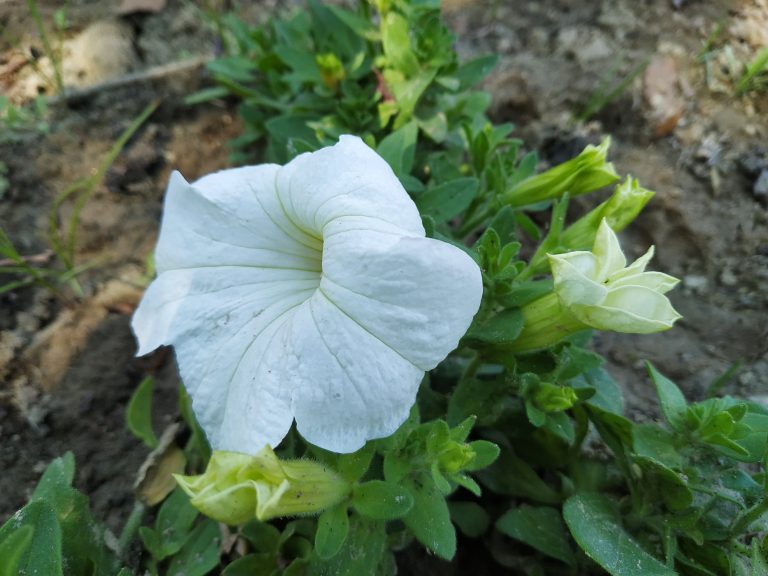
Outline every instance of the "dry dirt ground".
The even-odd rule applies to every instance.
[[[624,238],[634,256],[656,244],[654,267],[684,279],[671,298],[685,318],[669,333],[643,337],[601,335],[595,345],[609,360],[609,368],[625,386],[629,411],[637,418],[654,418],[658,410],[641,363],[646,358],[680,383],[692,398],[701,398],[712,381],[735,365],[723,391],[768,400],[768,91],[738,96],[735,87],[743,63],[768,44],[768,1],[576,0],[527,1],[453,0],[444,6],[463,56],[497,52],[501,60],[485,87],[494,94],[493,120],[515,122],[517,136],[541,151],[543,166],[566,159],[605,134],[612,135],[611,157],[620,173],[630,173],[658,194]],[[238,133],[238,119],[225,102],[191,109],[181,99],[206,82],[199,61],[215,53],[217,45],[202,12],[193,3],[170,0],[158,12],[117,14],[132,2],[70,1],[64,47],[63,77],[80,95],[51,100],[48,133],[22,132],[0,142],[6,187],[0,187],[0,224],[23,255],[46,257],[49,209],[54,198],[72,182],[91,174],[117,138],[150,100],[161,99],[160,108],[129,143],[83,210],[77,240],[78,262],[93,265],[79,277],[85,296],[77,299],[66,285],[58,295],[31,287],[0,295],[0,510],[0,521],[22,505],[47,461],[72,449],[79,465],[76,484],[91,496],[96,514],[117,531],[131,505],[133,478],[147,451],[127,430],[124,422],[125,402],[146,372],[157,376],[155,423],[158,431],[176,419],[176,377],[171,355],[136,360],[128,319],[146,281],[146,263],[155,239],[165,184],[171,169],[179,169],[189,180],[228,165],[226,141]],[[17,102],[50,89],[50,70],[25,4],[20,0],[0,3],[0,90]],[[620,94],[585,121],[574,120],[596,94],[604,93],[646,64]],[[276,7],[260,3],[250,7],[248,18],[262,18]],[[43,19],[51,23],[58,2],[39,1]],[[36,70],[26,63],[33,52],[38,58]]]

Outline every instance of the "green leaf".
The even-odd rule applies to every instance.
[[[521,311],[517,308],[506,309],[481,322],[471,326],[465,338],[469,343],[479,344],[502,345],[511,343],[515,341],[521,333],[524,323]]]
[[[64,456],[54,459],[46,469],[31,497],[31,501],[43,501],[50,506],[56,515],[61,536],[61,548],[62,564],[67,566],[68,571],[74,574],[85,573],[92,573],[98,576],[113,573],[115,560],[113,554],[106,547],[103,538],[103,529],[93,518],[90,512],[88,498],[71,486],[75,470],[74,455],[69,451]]]
[[[485,426],[493,425],[499,418],[507,405],[511,386],[505,378],[496,379],[489,381],[470,378],[461,379],[448,400],[447,422],[453,426],[471,415],[476,415],[478,425]]]
[[[605,411],[621,415],[624,411],[624,402],[622,393],[620,388],[616,382],[607,371],[601,368],[596,368],[583,373],[570,380],[569,384],[575,389],[584,388],[591,388],[595,390],[595,394],[585,402],[589,405],[595,406]]]
[[[676,384],[657,371],[650,363],[646,363],[650,376],[656,387],[659,397],[663,413],[667,421],[676,431],[681,432],[685,429],[685,414],[687,410],[687,403],[682,393]]]
[[[559,510],[549,507],[535,507],[524,505],[519,508],[511,509],[498,519],[495,525],[498,530],[508,536],[526,544],[547,555],[557,559],[571,566],[575,566],[575,559],[570,545],[568,533]]]
[[[197,525],[178,554],[174,556],[168,569],[168,574],[184,574],[184,576],[204,576],[216,568],[219,564],[219,546],[221,538],[218,524],[210,520],[206,520]]]
[[[752,539],[752,564],[750,576],[765,576],[768,572],[768,562],[762,551],[757,538]]]
[[[324,560],[328,560],[337,554],[343,545],[348,535],[349,529],[349,520],[346,502],[326,510],[319,516],[318,521],[317,530],[315,536],[315,550],[318,556]]]
[[[557,505],[563,500],[558,492],[538,476],[529,463],[515,455],[510,448],[502,447],[500,455],[494,466],[479,472],[478,476],[484,485],[497,494],[502,494],[527,498],[540,503]]]
[[[359,514],[365,517],[376,520],[392,520],[403,517],[410,511],[414,503],[414,499],[407,489],[395,483],[378,480],[373,480],[353,487],[352,505]]]
[[[671,510],[677,512],[682,511],[690,507],[693,502],[693,494],[683,477],[653,458],[639,456],[635,458],[635,463],[639,465],[643,473],[643,489],[646,494],[655,493],[666,505]]]
[[[615,509],[610,500],[600,494],[584,493],[572,496],[564,504],[563,515],[573,537],[585,553],[613,576],[676,576],[676,572],[663,564],[643,549],[624,529],[620,523]]]
[[[488,513],[478,504],[474,502],[462,501],[452,501],[448,503],[452,521],[456,524],[462,533],[471,538],[479,538],[486,532],[490,523],[490,518]]]
[[[338,553],[328,560],[321,559],[317,554],[311,558],[306,575],[311,576],[353,576],[372,575],[376,574],[378,565],[382,562],[387,551],[387,537],[383,521],[371,521],[354,515],[350,520],[349,532],[346,541]]]
[[[64,455],[55,459],[48,465],[29,500],[41,499],[50,501],[55,507],[55,502],[59,501],[70,493],[75,471],[75,464],[73,452],[66,452]]]
[[[249,542],[257,552],[272,553],[277,551],[281,543],[281,539],[283,535],[276,527],[271,524],[253,519],[244,524],[241,529],[241,533]]]
[[[407,18],[391,10],[383,19],[381,28],[383,49],[388,61],[389,65],[400,71],[408,78],[419,72],[419,62],[412,48],[409,31],[410,27]]]
[[[475,178],[460,178],[442,184],[428,190],[417,197],[415,202],[421,214],[431,216],[438,223],[445,222],[461,214],[471,203],[477,194],[480,182]]]
[[[367,471],[375,454],[375,446],[372,442],[366,444],[362,449],[350,454],[340,454],[336,465],[336,469],[341,477],[351,482],[359,480]]]
[[[126,418],[127,424],[130,430],[134,435],[145,443],[151,449],[158,447],[158,440],[153,430],[151,416],[152,410],[153,379],[149,375],[139,385],[132,395],[126,410]]]
[[[402,482],[413,496],[413,507],[403,520],[406,525],[418,540],[429,550],[444,559],[451,560],[456,553],[456,534],[450,519],[450,513],[445,498],[428,474],[421,474],[415,477],[408,477]]]
[[[483,469],[489,466],[499,458],[501,448],[492,442],[484,440],[477,440],[469,443],[470,447],[475,454],[474,459],[462,469],[469,471],[475,471]]]
[[[269,554],[261,553],[259,554],[249,554],[237,559],[229,564],[221,573],[222,576],[271,576],[277,572],[277,565],[276,556]]]
[[[415,122],[410,122],[387,136],[380,142],[377,148],[377,153],[385,159],[390,165],[397,176],[401,177],[409,174],[413,166],[415,152],[415,148],[417,143],[418,127]]]
[[[681,468],[683,463],[682,457],[677,450],[675,446],[675,435],[657,425],[651,424],[639,424],[632,427],[632,435],[634,451],[639,456],[652,458],[670,468],[677,469]]]
[[[477,58],[463,64],[459,68],[453,75],[459,82],[459,90],[466,90],[474,86],[489,74],[495,66],[498,60],[498,55],[485,55]]]
[[[32,500],[5,523],[0,529],[0,542],[3,550],[9,549],[11,539],[16,539],[15,533],[21,531],[27,532],[31,530],[31,534],[19,539],[19,544],[26,543],[24,550],[13,552],[17,557],[15,561],[15,566],[4,566],[8,557],[2,556],[3,569],[14,576],[21,574],[36,574],[48,576],[63,576],[62,549],[62,535],[60,525],[56,514],[53,509],[48,503],[41,500]]]
[[[0,541],[0,556],[3,560],[0,566],[0,576],[16,576],[23,573],[19,568],[21,558],[28,549],[32,541],[35,530],[33,526],[29,525],[24,525],[10,532],[6,538]]]
[[[157,535],[159,539],[159,554],[156,559],[161,560],[178,552],[182,548],[189,537],[194,521],[198,516],[198,512],[192,505],[187,494],[177,487],[163,503],[159,510],[155,526]]]
[[[732,441],[741,448],[743,452],[723,448],[721,451],[736,459],[746,462],[757,462],[764,458],[768,444],[768,415],[755,412],[747,412],[739,423],[747,426],[752,430],[742,438],[736,439]]]

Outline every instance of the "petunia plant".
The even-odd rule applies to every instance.
[[[768,573],[767,409],[758,403],[727,396],[687,400],[676,385],[648,363],[648,376],[630,385],[653,389],[659,400],[659,422],[635,423],[626,416],[622,391],[589,343],[596,330],[648,334],[672,329],[681,318],[674,306],[676,278],[647,268],[655,248],[628,264],[618,234],[637,217],[654,194],[629,175],[623,179],[610,160],[610,138],[592,143],[573,159],[551,167],[514,137],[512,125],[493,125],[485,115],[490,96],[470,89],[492,67],[493,56],[460,63],[436,0],[376,0],[350,9],[311,1],[306,9],[251,29],[231,14],[219,20],[225,54],[208,66],[216,86],[189,98],[198,102],[229,93],[239,99],[245,134],[235,143],[238,166],[188,181],[176,171],[169,178],[154,258],[156,273],[132,318],[140,355],[172,345],[182,382],[178,403],[184,427],[158,441],[151,421],[151,379],[139,386],[128,408],[129,428],[151,447],[158,489],[135,506],[114,553],[72,483],[72,460],[54,461],[21,516],[0,527],[0,569],[10,574],[42,567],[61,575],[65,564],[88,574],[132,573],[314,576],[328,574],[392,576],[412,560],[438,564],[432,572],[479,570],[537,575],[755,575]],[[595,207],[577,218],[569,210],[569,200],[577,195]],[[73,528],[83,517],[90,529],[79,535]]]

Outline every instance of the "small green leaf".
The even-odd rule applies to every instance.
[[[336,467],[338,472],[341,477],[351,482],[359,480],[367,471],[375,454],[375,446],[372,442],[366,444],[363,448],[353,453],[340,455]]]
[[[490,441],[482,440],[469,442],[470,447],[475,454],[474,459],[466,466],[462,469],[469,471],[474,471],[483,469],[489,466],[496,461],[500,453],[500,447]]]
[[[156,559],[161,560],[178,552],[189,538],[193,523],[198,516],[198,512],[192,505],[187,494],[177,487],[172,494],[164,501],[158,513],[155,533],[159,539],[159,554]]]
[[[478,504],[474,502],[462,501],[452,501],[448,503],[452,521],[456,524],[462,533],[471,538],[479,538],[486,532],[490,523],[490,518],[488,513]]]
[[[479,186],[479,181],[475,178],[459,178],[442,184],[428,190],[417,197],[415,202],[421,214],[429,215],[438,223],[445,222],[457,216],[467,209],[476,196]]]
[[[682,457],[675,447],[675,436],[667,430],[657,425],[651,424],[638,424],[633,426],[632,433],[634,452],[639,456],[652,458],[669,468],[678,469],[682,467],[683,461]]]
[[[685,428],[685,414],[687,410],[687,403],[682,393],[676,384],[657,371],[650,363],[646,363],[650,376],[656,387],[659,397],[663,413],[668,423],[677,431],[683,431]]]
[[[595,394],[587,400],[587,404],[598,407],[605,411],[621,415],[624,411],[624,401],[621,389],[608,372],[601,368],[596,368],[583,373],[570,380],[570,384],[574,389],[585,388],[591,388],[595,390]]]
[[[503,310],[490,318],[485,320],[481,323],[473,324],[465,337],[468,342],[478,344],[502,345],[514,342],[520,334],[523,328],[524,323],[522,314],[520,309],[514,308]]]
[[[559,510],[549,507],[535,507],[524,505],[519,508],[511,509],[496,521],[496,527],[499,531],[508,536],[526,544],[547,555],[572,566],[576,563],[569,541],[568,533]]]
[[[277,561],[275,556],[270,554],[261,553],[259,554],[249,554],[233,561],[222,571],[221,576],[271,576],[276,573],[277,567]]]
[[[151,417],[152,411],[152,403],[153,379],[148,376],[142,381],[134,392],[129,402],[126,412],[126,419],[128,427],[134,435],[145,443],[151,449],[157,448],[158,440],[153,430]]]
[[[386,136],[379,144],[377,148],[377,153],[385,159],[390,165],[397,176],[402,177],[409,174],[413,166],[418,133],[418,125],[414,122],[410,122]]]
[[[33,500],[11,517],[0,529],[0,542],[3,550],[10,549],[9,541],[19,538],[13,535],[22,530],[26,532],[31,529],[32,533],[23,537],[17,543],[27,545],[21,550],[13,553],[16,557],[15,566],[6,568],[6,556],[2,556],[3,569],[10,569],[8,573],[14,576],[21,574],[36,574],[48,576],[63,576],[62,547],[62,533],[57,516],[53,509],[48,503],[41,500]]]
[[[241,529],[241,533],[253,547],[255,551],[267,553],[276,553],[281,543],[281,538],[283,534],[273,525],[256,519],[252,519],[244,524]]]
[[[676,572],[646,552],[622,527],[613,504],[605,497],[599,494],[582,493],[572,496],[564,504],[563,515],[573,537],[585,553],[613,576],[676,576]]]
[[[497,494],[501,494],[524,497],[543,504],[559,504],[562,500],[561,496],[548,484],[543,481],[526,461],[516,456],[511,449],[502,447],[498,460],[494,466],[479,472],[478,476],[484,485]]]
[[[456,553],[456,534],[450,519],[450,513],[445,498],[429,475],[423,474],[416,477],[409,477],[404,480],[404,484],[413,496],[413,507],[403,520],[406,525],[420,542],[429,550],[444,559],[451,560]]]
[[[390,11],[383,19],[381,28],[383,48],[389,64],[396,69],[400,71],[408,78],[419,72],[419,62],[412,48],[409,34],[410,26],[406,18],[394,11]]]
[[[315,550],[318,556],[324,560],[328,560],[337,554],[343,545],[348,535],[349,529],[349,520],[346,502],[326,510],[319,516],[317,530],[315,536]]]
[[[690,507],[693,502],[693,493],[688,487],[686,481],[678,474],[660,462],[652,458],[639,456],[635,458],[635,463],[639,465],[643,473],[644,492],[649,493],[653,491],[660,497],[670,510],[677,512],[682,511]]]
[[[0,542],[0,558],[2,558],[2,565],[0,565],[0,576],[16,576],[23,573],[19,568],[21,558],[31,544],[35,529],[32,525],[24,525],[10,532],[7,537]]]
[[[354,515],[350,520],[349,532],[346,540],[338,553],[328,560],[323,560],[317,555],[312,555],[306,574],[308,576],[359,576],[376,574],[377,567],[382,562],[387,550],[387,538],[384,521],[371,521]]]
[[[474,86],[489,74],[495,66],[498,60],[498,55],[486,55],[472,60],[461,65],[457,71],[452,76],[460,81],[459,90],[466,90]]]
[[[183,574],[187,576],[204,576],[216,568],[219,564],[219,546],[221,539],[219,528],[217,523],[210,520],[205,520],[194,529],[178,554],[174,556],[168,569],[168,574]]]
[[[378,480],[374,480],[358,485],[353,489],[352,504],[356,511],[363,516],[375,520],[392,520],[402,517],[410,511],[414,503],[414,499],[407,489],[395,483]]]

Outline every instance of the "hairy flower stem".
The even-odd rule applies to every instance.
[[[147,508],[143,503],[137,500],[125,524],[118,540],[117,554],[119,559],[124,559],[129,547],[133,541],[138,530],[141,525]]]
[[[544,349],[557,343],[574,333],[587,327],[563,308],[556,294],[551,293],[522,307],[522,311],[524,322],[524,328],[517,340],[509,346],[509,350],[516,353],[521,353]]]
[[[731,527],[730,533],[734,538],[747,530],[751,524],[768,511],[768,497],[764,497],[751,508],[745,511],[735,519]]]

